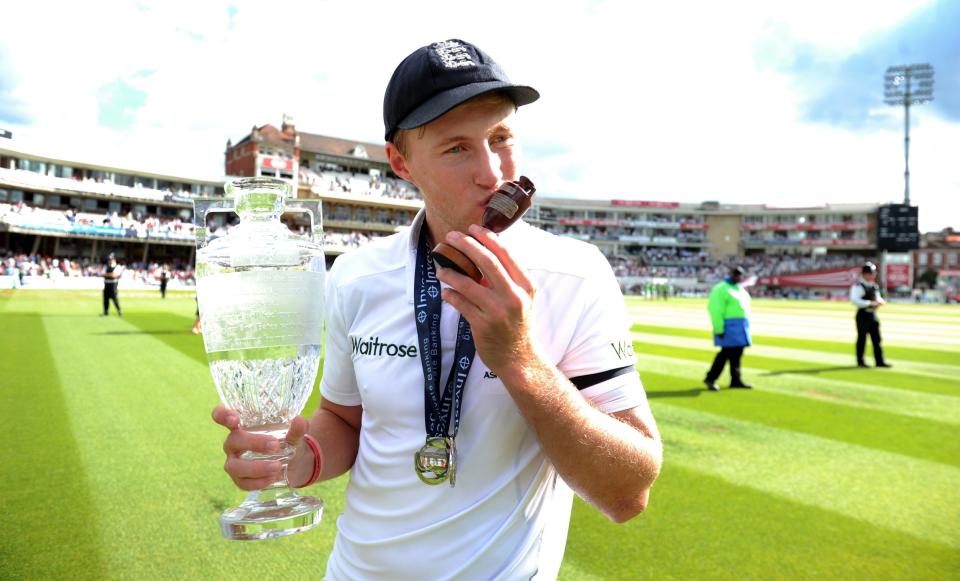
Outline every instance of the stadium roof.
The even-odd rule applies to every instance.
[[[879,201],[875,203],[843,203],[833,204],[831,203],[807,207],[801,206],[782,207],[763,204],[740,204],[733,206],[743,212],[756,213],[797,214],[846,213],[874,213],[881,204]]]
[[[285,145],[295,145],[295,132],[292,128],[286,132],[282,131],[271,124],[266,124],[259,127],[254,126],[248,134],[235,145],[238,146],[254,138],[254,141],[280,144]]]
[[[201,183],[221,185],[227,180],[227,176],[199,178],[201,177],[160,173],[150,171],[84,161],[76,161],[74,156],[68,152],[56,151],[54,147],[49,146],[42,148],[49,154],[42,154],[32,153],[36,150],[31,147],[24,147],[17,143],[18,147],[0,147],[0,155],[34,160],[57,165],[131,175],[174,182]]]
[[[660,213],[679,213],[684,212],[722,214],[795,214],[799,215],[814,214],[855,214],[876,212],[879,203],[824,204],[813,207],[795,207],[783,208],[760,204],[738,204],[709,201],[698,203],[612,199],[561,198],[544,195],[537,198],[541,206],[559,207],[575,209],[587,209],[613,211],[644,211]]]
[[[370,143],[302,132],[299,132],[301,150],[310,152],[349,158],[362,158],[381,163],[388,163],[383,143]]]

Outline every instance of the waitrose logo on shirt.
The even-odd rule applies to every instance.
[[[376,336],[365,339],[351,336],[352,349],[353,355],[366,355],[378,357],[386,356],[393,357],[417,357],[418,354],[416,345],[399,345],[391,343],[383,342]]]

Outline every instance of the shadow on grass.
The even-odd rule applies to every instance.
[[[792,369],[771,371],[761,374],[765,376],[774,376],[790,374],[816,374],[828,372],[857,370],[861,368],[856,365],[852,365],[850,366],[837,366],[817,368],[797,369]]]
[[[63,579],[76,577],[81,570],[86,578],[101,579],[108,577],[98,530],[98,519],[110,517],[99,513],[93,500],[76,436],[71,428],[71,411],[64,395],[67,386],[57,372],[55,354],[51,352],[42,315],[17,316],[15,336],[9,327],[0,331],[4,354],[0,359],[0,376],[4,381],[0,394],[0,434],[4,443],[0,458],[4,476],[0,482],[0,496],[5,504],[0,524],[0,579]]]
[[[222,513],[230,507],[230,503],[221,498],[216,498],[210,497],[207,499],[211,508],[218,514]]]
[[[700,396],[703,392],[707,391],[706,388],[695,388],[697,389],[680,390],[648,391],[647,394],[648,399],[667,398],[694,397]]]
[[[143,335],[154,336],[160,341],[188,356],[204,366],[208,364],[202,338],[191,333],[194,321],[193,317],[186,317],[164,313],[157,313],[143,314],[138,313],[123,317],[125,321],[138,328],[134,330],[108,331],[99,334],[106,335],[130,336]],[[177,327],[171,330],[171,326]]]

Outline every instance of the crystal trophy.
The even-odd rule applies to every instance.
[[[197,241],[197,297],[206,352],[216,388],[223,403],[238,413],[242,430],[271,435],[283,441],[293,418],[302,411],[315,381],[321,356],[324,307],[325,260],[322,248],[321,206],[318,200],[287,199],[292,191],[291,183],[275,178],[241,178],[226,184],[227,198],[201,198],[193,202]],[[283,464],[282,479],[263,489],[251,492],[239,506],[226,510],[220,517],[221,530],[227,539],[252,540],[275,538],[306,530],[319,524],[323,507],[322,500],[297,494],[287,483],[287,467],[295,449],[284,442],[281,451],[274,454],[244,453],[243,458],[277,460]],[[207,221],[210,213],[234,211],[241,221],[233,228],[208,232]],[[284,212],[306,213],[311,224],[305,235],[295,234],[279,220]]]

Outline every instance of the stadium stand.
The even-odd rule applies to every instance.
[[[594,200],[556,198],[541,189],[525,220],[557,235],[574,237],[596,245],[611,263],[624,290],[645,289],[652,285],[668,285],[678,293],[700,293],[721,277],[730,264],[738,263],[768,284],[782,275],[851,267],[881,257],[876,238],[878,204],[834,204],[811,207],[783,208],[773,206],[616,199]],[[106,254],[113,253],[134,272],[150,272],[152,264],[183,264],[181,280],[189,280],[194,250],[192,199],[197,196],[222,196],[226,178],[201,180],[56,159],[7,147],[0,149],[0,256],[46,257],[45,273],[54,258],[69,271],[93,273]],[[285,115],[281,127],[257,125],[235,145],[228,140],[224,160],[227,177],[268,176],[296,180],[296,197],[322,200],[324,245],[329,259],[408,225],[423,203],[417,188],[393,175],[382,145],[297,131],[292,119]],[[765,283],[754,292],[774,296],[802,293],[813,296],[837,294],[837,288],[779,288]],[[216,214],[207,225],[213,234],[236,223],[236,216]],[[284,215],[292,229],[305,232],[307,225],[302,216]],[[916,275],[929,265],[915,265]]]
[[[12,288],[27,288],[41,286],[45,288],[60,286],[54,283],[61,279],[94,278],[99,279],[103,274],[104,264],[95,263],[86,257],[75,259],[30,254],[8,254],[0,260],[0,274],[7,276]],[[193,269],[190,265],[175,261],[168,264],[153,263],[145,264],[136,261],[126,265],[121,281],[126,288],[131,282],[136,287],[159,286],[161,268],[166,267],[170,277],[169,288],[194,286],[195,281]],[[98,281],[95,285],[87,285],[86,289],[99,287]]]

